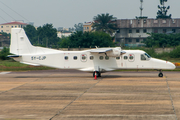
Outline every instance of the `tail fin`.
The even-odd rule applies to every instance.
[[[10,53],[18,55],[26,54],[30,54],[33,50],[33,47],[28,38],[26,34],[25,33],[24,29],[20,28],[13,28],[11,31],[11,40],[10,49]]]

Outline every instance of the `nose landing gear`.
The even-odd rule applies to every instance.
[[[161,69],[160,72],[158,75],[159,77],[163,77],[163,74]]]
[[[97,77],[101,77],[101,73],[98,71],[96,71],[97,75]],[[95,77],[95,70],[93,73],[93,77]]]

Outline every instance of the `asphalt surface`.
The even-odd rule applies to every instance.
[[[180,119],[180,72],[164,72],[164,78],[158,78],[158,72],[110,72],[102,74],[102,77],[96,80],[92,77],[92,73],[86,73],[74,70],[44,70],[42,71],[16,72],[0,72],[0,120],[71,120],[86,120],[84,119],[93,120],[95,119],[100,120],[121,120],[119,119],[128,120],[176,120]]]

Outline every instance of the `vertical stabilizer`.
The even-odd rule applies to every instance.
[[[27,35],[25,33],[24,29],[20,28],[12,28],[11,33],[11,40],[10,49],[10,53],[18,55],[27,54],[29,54],[33,51],[33,47],[35,46],[32,46],[28,38],[27,39]]]

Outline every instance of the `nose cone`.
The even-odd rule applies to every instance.
[[[167,69],[175,69],[176,67],[173,63],[169,62],[167,62]]]
[[[176,68],[176,67],[173,63],[166,61],[158,59],[152,58],[153,63],[153,67],[156,69],[172,69],[172,70]]]

